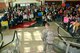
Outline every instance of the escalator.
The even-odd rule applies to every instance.
[[[13,39],[9,42],[10,43],[4,44],[4,41],[3,41],[3,35],[1,36],[2,37],[2,40],[1,40],[3,43],[1,43],[1,45],[0,45],[0,53],[20,53],[20,51],[19,51],[19,40],[17,35],[17,31],[14,32],[14,36],[13,36]],[[2,33],[1,34],[2,34]]]
[[[58,33],[58,37],[66,44],[66,48],[65,53],[80,53],[80,44],[78,42],[77,44],[77,40],[79,39],[79,37],[75,37],[77,38],[74,37],[64,36],[60,33],[61,28],[60,30],[60,27],[57,28]],[[65,49],[65,48],[64,47],[64,49]]]

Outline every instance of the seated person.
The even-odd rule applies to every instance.
[[[77,32],[80,36],[80,25],[77,31]]]
[[[80,23],[76,20],[73,24],[73,32],[77,32],[78,28],[80,25]]]

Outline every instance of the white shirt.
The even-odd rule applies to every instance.
[[[32,14],[30,14],[30,18],[33,18],[35,16]]]
[[[27,15],[25,13],[23,16],[23,19],[28,19]]]
[[[48,19],[50,20],[51,18],[52,17],[48,15],[47,18]]]

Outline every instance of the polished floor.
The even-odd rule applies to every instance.
[[[28,28],[20,29],[15,29],[9,30],[8,29],[4,31],[3,30],[4,40],[5,44],[11,41],[13,37],[14,33],[15,30],[18,32],[17,36],[18,34],[20,44],[18,45],[21,53],[42,53],[43,51],[43,43],[41,39],[41,37],[42,33],[41,33],[44,28],[45,27],[36,27],[32,28]],[[57,29],[58,25],[54,22],[51,22],[50,25],[51,25],[50,28],[52,28],[55,34],[56,33],[57,35]],[[70,37],[70,34],[65,31],[64,31],[61,27],[60,32],[63,36],[67,36]],[[55,37],[56,42],[55,40],[54,42],[55,46],[56,44],[59,45],[60,48],[63,44],[62,45],[58,43],[62,43],[58,41],[60,39],[57,37]],[[54,51],[54,53],[57,53],[55,50]],[[55,49],[57,48],[53,48]],[[57,52],[59,53],[61,52]]]

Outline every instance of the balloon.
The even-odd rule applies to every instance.
[[[66,7],[69,7],[70,6],[69,2],[67,5],[66,3]]]
[[[62,3],[61,6],[64,7],[67,5],[64,3]]]

